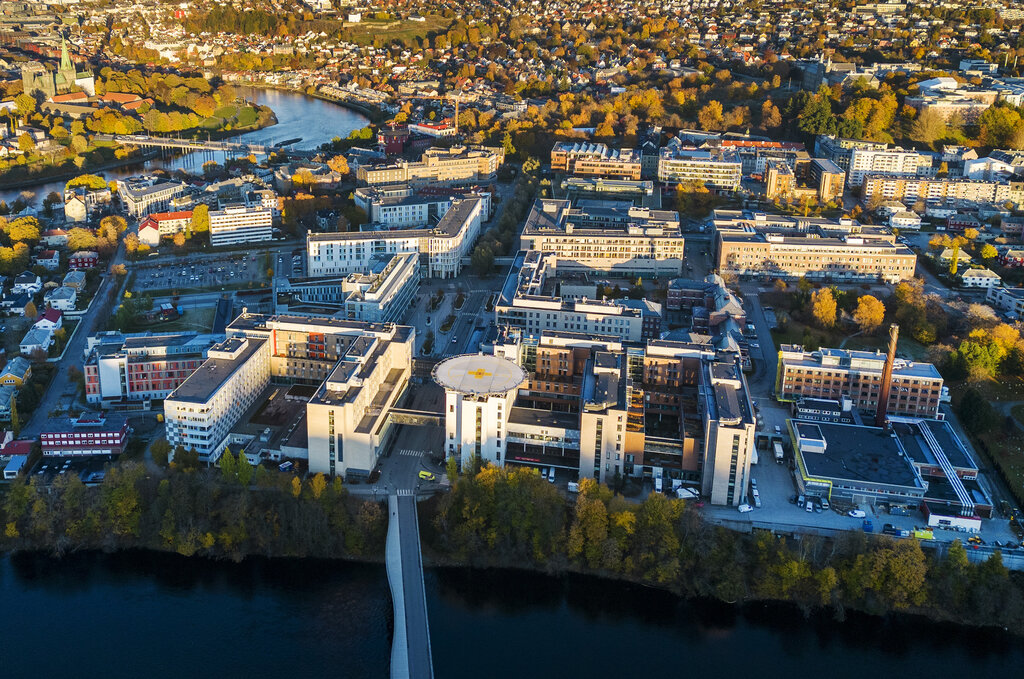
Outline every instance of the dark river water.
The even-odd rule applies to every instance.
[[[253,559],[237,565],[146,553],[116,554],[80,554],[58,560],[39,555],[0,556],[0,621],[4,636],[1,677],[144,677],[154,679],[196,677],[388,677],[392,613],[384,566],[317,561],[272,561]],[[716,603],[686,601],[655,590],[585,577],[554,578],[521,572],[430,569],[426,577],[435,677],[706,677],[771,678],[1020,677],[1024,648],[1020,640],[997,632],[965,629],[909,618],[881,619],[855,615],[840,624],[825,616],[807,619],[790,607],[757,605],[740,609]]]
[[[247,100],[269,106],[275,112],[278,122],[272,126],[233,137],[232,140],[242,140],[254,143],[275,143],[298,138],[302,140],[289,148],[313,149],[337,136],[344,138],[353,130],[363,128],[369,121],[363,114],[333,103],[313,98],[299,93],[247,87],[236,87],[237,94]],[[148,170],[162,168],[170,170],[182,168],[198,171],[207,158],[193,152],[166,160],[156,159],[143,164],[125,166],[101,172],[108,180],[139,174]],[[0,184],[0,199],[10,204],[26,191],[32,201],[38,207],[50,191],[62,192],[66,180],[43,182],[30,188],[6,189]],[[211,157],[218,162],[223,162],[225,154],[217,153]]]

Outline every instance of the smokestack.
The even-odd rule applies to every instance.
[[[875,425],[883,428],[886,422],[887,406],[891,389],[892,375],[896,352],[899,329],[898,324],[890,324],[889,333],[890,338],[886,360],[884,365],[875,417]]]

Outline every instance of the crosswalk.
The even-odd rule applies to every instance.
[[[396,494],[400,497],[405,496],[414,496],[414,491],[410,489],[399,489]]]
[[[398,451],[398,455],[402,456],[411,457],[420,457],[423,455],[423,451],[418,450],[406,449],[402,449]]]

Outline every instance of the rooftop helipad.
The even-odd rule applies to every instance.
[[[432,372],[433,379],[444,388],[467,394],[485,395],[490,394],[503,394],[521,385],[527,378],[525,370],[508,359],[482,354],[466,354],[447,359],[436,365]]]

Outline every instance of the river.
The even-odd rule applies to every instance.
[[[184,677],[388,677],[391,609],[384,567],[340,562],[250,559],[239,565],[150,553],[87,554],[56,559],[30,554],[0,557],[0,618],[3,622],[3,677],[137,677],[177,679]],[[739,609],[718,603],[685,601],[656,590],[580,576],[556,578],[522,572],[427,569],[426,580],[435,674],[442,679],[546,677],[734,676],[755,679],[791,679],[802,676],[861,679],[866,676],[1014,676],[1024,662],[1024,643],[1004,634],[929,623],[913,618],[878,619],[854,614],[841,624],[824,615],[805,618],[789,606],[755,605]]]
[[[337,104],[294,92],[248,87],[236,87],[236,92],[245,99],[268,106],[275,112],[278,121],[276,125],[235,136],[231,140],[243,140],[255,143],[275,143],[297,138],[302,140],[290,148],[313,149],[337,136],[344,138],[353,130],[362,128],[370,121],[360,113]],[[171,170],[182,168],[198,171],[207,158],[198,153],[189,153],[169,159],[160,159],[124,166],[101,172],[109,180],[133,175],[160,168]],[[10,204],[25,192],[31,193],[33,202],[39,207],[50,191],[62,192],[66,180],[43,182],[30,188],[13,190],[0,187],[0,199]],[[214,161],[223,162],[224,153],[213,154]]]

